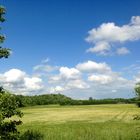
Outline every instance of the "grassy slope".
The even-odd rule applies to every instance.
[[[137,139],[133,139],[138,140],[140,137],[139,132],[140,134],[140,121],[133,121],[132,119],[134,114],[140,114],[140,109],[138,108],[134,105],[127,105],[123,104],[125,105],[105,105],[83,106],[38,106],[34,107],[26,108],[23,109],[24,114],[25,114],[22,120],[23,120],[24,124],[19,128],[23,131],[26,129],[34,129],[39,130],[43,133],[45,134],[45,140],[100,140],[131,140],[135,137]]]

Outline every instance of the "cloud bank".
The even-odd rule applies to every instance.
[[[44,86],[43,88],[43,82],[41,78],[33,76],[28,76],[25,72],[18,69],[10,69],[10,70],[2,74],[0,74],[0,82],[4,88],[5,88],[11,91],[16,94],[24,94],[22,95],[31,94],[36,94],[43,90]]]
[[[39,71],[33,71],[33,72],[32,76],[23,71],[19,69],[11,69],[5,72],[0,74],[0,83],[7,89],[11,91],[16,94],[28,95],[32,95],[48,93],[60,93],[76,98],[83,98],[83,97],[87,98],[91,96],[95,98],[118,97],[127,97],[128,91],[132,91],[134,86],[135,82],[139,80],[139,74],[132,79],[127,79],[122,76],[119,72],[116,72],[112,70],[111,66],[104,62],[97,62],[92,60],[88,60],[88,61],[81,62],[74,66],[75,67],[60,66],[55,69],[52,71],[48,70],[44,70],[45,65],[48,66],[48,63],[43,64],[44,66],[39,68]],[[50,65],[49,66],[53,68],[57,66]]]

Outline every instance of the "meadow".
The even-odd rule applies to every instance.
[[[24,112],[24,116],[22,119],[23,123],[24,124],[18,128],[23,132],[27,130],[27,129],[32,130],[30,129],[35,130],[40,132],[45,135],[44,136],[44,140],[140,140],[140,121],[138,120],[133,120],[133,116],[136,114],[140,114],[140,109],[138,108],[133,104],[117,104],[113,105],[109,104],[110,105],[94,105],[68,106],[50,105],[40,106],[26,107],[22,108],[23,114]]]

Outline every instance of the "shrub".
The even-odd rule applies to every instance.
[[[0,140],[18,140],[19,138],[19,133],[17,129],[17,126],[23,123],[21,122],[23,121],[18,120],[14,120],[13,116],[18,116],[20,119],[23,115],[23,113],[19,110],[18,109],[18,101],[17,103],[13,95],[9,93],[3,89],[1,87],[0,92]]]

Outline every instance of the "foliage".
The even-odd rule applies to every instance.
[[[5,20],[5,18],[3,17],[3,13],[4,15],[6,11],[4,7],[2,6],[0,6],[0,22],[4,22]]]
[[[139,108],[140,106],[140,83],[137,83],[135,87],[135,91],[137,98],[136,104]],[[133,120],[140,120],[140,115],[138,114],[137,114],[133,116]]]
[[[19,133],[17,129],[17,126],[21,124],[22,122],[20,120],[16,120],[12,119],[13,116],[17,116],[21,118],[23,114],[22,112],[18,110],[18,103],[15,98],[15,96],[14,96],[8,92],[3,90],[3,88],[0,88],[1,89],[0,94],[0,140],[17,140],[19,137]]]
[[[42,105],[57,104],[62,104],[60,103],[65,102],[67,105],[68,101],[71,101],[72,99],[61,94],[46,94],[44,95],[40,95],[36,96],[38,95],[33,96],[29,96],[15,95],[16,100],[19,102],[19,107],[31,106],[38,105]]]
[[[139,100],[140,98],[140,83],[137,83],[135,87],[135,91],[136,95],[138,98]]]
[[[10,49],[6,48],[2,48],[0,45],[0,58],[8,58],[8,57],[10,54]],[[5,20],[6,19],[2,16],[4,15],[6,11],[4,7],[2,6],[0,6],[0,22],[4,22]],[[4,42],[5,38],[5,36],[4,35],[0,35],[0,44]]]
[[[118,98],[114,99],[92,99],[90,96],[89,100],[76,100],[61,94],[46,94],[42,95],[28,96],[19,95],[15,95],[16,100],[19,102],[19,107],[24,107],[28,106],[41,105],[58,104],[63,105],[91,105],[106,104],[110,104],[127,103],[135,103],[136,101],[136,99],[135,98],[129,99]]]
[[[137,83],[135,87],[135,92],[137,97],[137,101],[136,104],[139,108],[140,106],[140,83]]]
[[[20,140],[43,140],[43,135],[38,131],[28,130],[23,134],[22,135],[20,138]]]
[[[8,58],[10,54],[10,49],[0,47],[0,58],[4,58],[2,57],[7,58]]]

